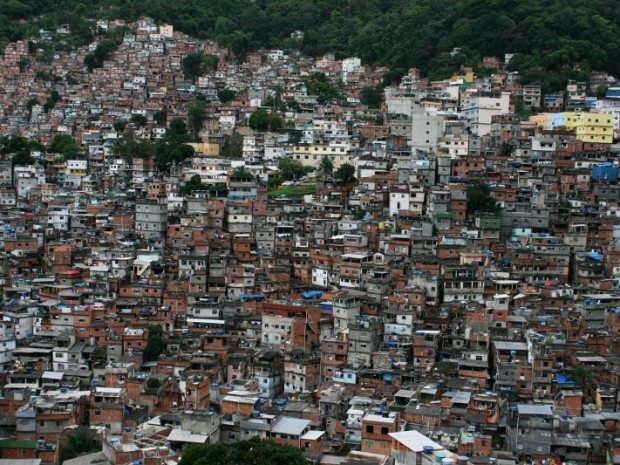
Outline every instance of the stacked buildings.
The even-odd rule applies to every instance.
[[[3,298],[0,325],[0,457],[56,464],[67,435],[82,425],[97,430],[103,449],[79,463],[175,463],[187,444],[227,443],[257,437],[300,448],[316,463],[472,464],[485,463],[617,463],[620,455],[620,294],[620,201],[615,86],[604,100],[591,101],[580,83],[569,83],[567,96],[543,95],[537,86],[521,86],[499,66],[491,78],[476,78],[470,70],[442,82],[427,82],[412,69],[399,86],[387,87],[382,108],[369,108],[359,101],[361,88],[378,85],[387,70],[364,67],[358,59],[304,58],[276,50],[249,54],[244,61],[227,60],[229,51],[143,19],[128,26],[122,41],[105,65],[89,74],[83,63],[87,49],[59,53],[51,65],[28,59],[36,50],[21,42],[7,46],[0,69],[0,132],[35,139],[48,146],[59,134],[75,138],[78,158],[31,150],[32,161],[14,165],[7,147],[0,169],[0,280]],[[164,138],[176,119],[187,120],[189,103],[199,97],[209,101],[190,156],[163,173],[152,156],[119,155],[117,141],[131,137],[151,141]],[[182,59],[192,52],[219,56],[218,66],[191,82],[182,75]],[[308,77],[317,72],[343,91],[342,101],[319,101],[308,90]],[[258,133],[249,128],[250,115],[258,109],[280,115],[287,123],[281,131]],[[274,187],[280,159],[292,159],[309,168],[303,176]],[[53,89],[61,96],[53,108],[43,112],[42,104]],[[350,165],[357,182],[343,182],[338,168]],[[542,104],[546,113],[519,117],[519,106],[537,110]],[[222,103],[216,95],[224,89],[235,91],[233,99]],[[201,182],[198,189],[184,189],[196,175]],[[43,69],[59,79],[43,80]]]

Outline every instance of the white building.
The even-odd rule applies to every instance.
[[[412,152],[415,154],[418,150],[424,152],[436,152],[440,139],[443,135],[444,127],[444,116],[430,113],[420,107],[416,106],[412,114],[412,126],[411,142]]]
[[[400,211],[409,209],[410,198],[410,194],[408,189],[402,189],[390,192],[389,203],[389,212],[390,216],[394,216],[398,215]]]
[[[294,322],[293,318],[282,317],[274,315],[262,315],[262,344],[274,344],[278,345],[286,342],[290,339]]]
[[[461,108],[460,113],[461,117],[469,122],[472,134],[482,136],[489,134],[491,127],[491,122],[492,116],[506,114],[510,111],[510,92],[503,92],[498,96],[485,95],[478,93],[471,93],[463,95],[461,102]]]
[[[457,455],[448,451],[442,446],[421,433],[414,430],[404,431],[388,433],[392,440],[392,450],[391,455],[394,460],[394,465],[406,465],[410,464],[431,465],[439,463],[448,463],[448,460],[444,461],[446,459],[451,459],[450,463],[457,463]]]
[[[70,225],[70,213],[68,207],[53,207],[48,210],[48,217],[47,222],[48,228],[61,231],[69,231]]]
[[[88,174],[88,160],[69,160],[66,162],[65,177],[65,186],[79,187],[81,185],[82,181]]]
[[[16,348],[16,340],[12,339],[7,339],[5,336],[0,339],[0,373],[6,373],[9,368],[11,367],[13,359],[13,352]],[[9,322],[0,322],[0,331],[4,325],[4,324]]]
[[[346,84],[347,80],[348,74],[354,72],[361,67],[361,59],[356,57],[350,57],[342,60],[342,72],[343,80]]]
[[[174,31],[174,27],[171,25],[165,24],[159,26],[159,35],[166,38],[172,38],[173,36]]]

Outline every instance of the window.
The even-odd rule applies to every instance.
[[[374,426],[372,425],[367,425],[366,428],[366,432],[369,433],[373,433],[374,431]]]

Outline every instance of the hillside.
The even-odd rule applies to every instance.
[[[69,44],[85,43],[91,39],[85,18],[108,19],[118,17],[131,20],[146,14],[157,21],[171,23],[180,30],[196,37],[212,38],[240,53],[262,47],[296,48],[313,57],[332,50],[340,57],[358,55],[365,63],[390,66],[396,75],[414,65],[432,78],[443,78],[462,65],[475,65],[482,56],[495,55],[501,58],[506,53],[519,53],[510,66],[521,73],[525,83],[541,83],[546,90],[560,89],[568,78],[587,79],[591,70],[603,71],[620,76],[620,3],[616,0],[402,0],[212,0],[91,0],[90,4],[75,0],[4,0],[0,5],[0,44],[34,35],[39,28],[50,29],[59,24],[70,24],[73,33]],[[303,39],[290,38],[294,31],[303,31]],[[461,47],[458,54],[449,53],[456,47]]]

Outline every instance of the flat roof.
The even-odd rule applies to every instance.
[[[98,451],[100,452],[96,452],[80,456],[73,459],[65,460],[64,464],[65,463],[68,465],[95,465],[93,464],[102,465],[110,465],[110,462],[106,458],[102,451]]]
[[[395,414],[385,417],[383,415],[379,414],[369,414],[363,417],[363,421],[368,421],[378,423],[394,423],[396,420],[396,416]]]
[[[324,432],[326,431],[319,431],[311,430],[304,434],[301,438],[301,439],[308,440],[317,440],[326,433]]]
[[[109,394],[120,395],[122,391],[122,388],[99,387],[98,387],[96,387],[96,394]]]
[[[532,415],[553,416],[553,408],[549,405],[540,405],[522,404],[518,404],[517,409],[519,415]]]
[[[356,259],[362,259],[370,257],[370,255],[366,254],[360,254],[351,253],[347,254],[344,254],[340,257],[345,259],[347,258]]]
[[[527,351],[528,349],[527,343],[520,342],[500,341],[494,341],[494,346],[495,344],[496,349],[501,350]]]
[[[410,431],[405,431],[388,433],[390,437],[397,441],[410,450],[418,453],[423,451],[425,447],[432,447],[433,451],[440,450],[444,450],[444,447],[421,433],[417,431],[412,430]]]
[[[303,430],[309,426],[311,420],[300,419],[289,417],[281,417],[273,426],[271,430],[272,433],[288,434],[300,436],[303,432]]]
[[[173,429],[169,435],[168,438],[169,441],[177,442],[181,442],[202,444],[206,443],[209,437],[208,435],[204,434],[195,434],[185,430],[177,429]]]
[[[0,459],[0,465],[40,465],[42,460],[40,459]]]
[[[239,403],[246,404],[254,404],[256,401],[258,397],[243,397],[228,395],[227,395],[223,397],[223,401]]]
[[[218,325],[223,325],[225,324],[225,320],[218,319],[200,318],[188,318],[186,319],[187,323],[209,324]]]
[[[594,362],[607,363],[607,361],[604,357],[600,356],[576,356],[577,360],[581,362]]]

